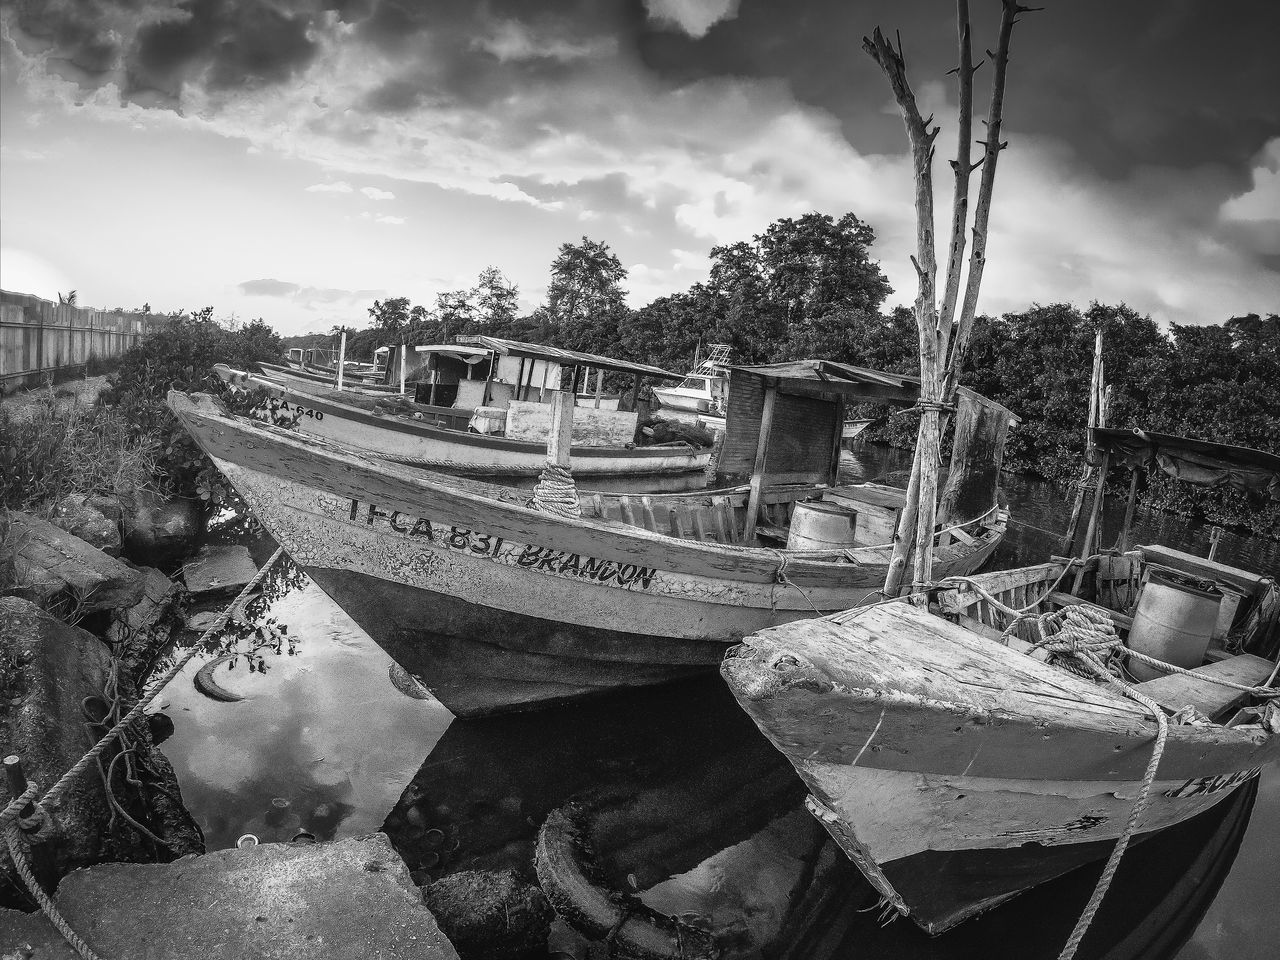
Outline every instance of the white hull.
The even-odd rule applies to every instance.
[[[383,457],[394,459],[411,465],[477,475],[536,477],[546,464],[545,444],[488,437],[441,427],[431,427],[403,418],[376,416],[361,408],[311,394],[280,379],[253,378],[253,382],[278,393],[291,407],[302,411],[297,424],[300,431]],[[690,487],[702,487],[711,452],[684,448],[575,448],[571,453],[570,467],[575,475],[584,478],[687,474]]]
[[[658,398],[662,407],[695,413],[707,412],[710,408],[710,399],[704,395],[696,394],[676,388],[654,388],[654,393]]]

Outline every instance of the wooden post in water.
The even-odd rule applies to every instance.
[[[764,474],[777,394],[776,384],[766,384],[760,429],[752,474],[743,535],[743,543],[749,546],[755,534],[762,493]]]
[[[336,373],[336,389],[343,390],[344,371],[346,332],[344,327],[341,333],[339,352]]]

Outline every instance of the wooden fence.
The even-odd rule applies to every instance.
[[[59,372],[72,372],[88,363],[91,358],[103,359],[118,356],[160,327],[167,318],[145,314],[95,310],[57,304],[29,295],[0,291],[0,394],[25,386],[34,386]]]

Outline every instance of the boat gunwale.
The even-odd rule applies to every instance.
[[[232,430],[245,448],[259,448],[264,442],[293,450],[298,455],[315,460],[330,471],[373,473],[415,492],[429,492],[470,508],[507,515],[517,527],[540,526],[549,532],[578,530],[601,541],[591,546],[603,557],[634,562],[637,550],[650,555],[659,550],[668,553],[657,564],[662,570],[750,582],[777,582],[778,572],[785,564],[788,583],[801,587],[842,587],[849,574],[884,565],[819,560],[780,549],[681,539],[617,521],[586,516],[571,520],[525,505],[525,498],[509,487],[400,465],[371,457],[333,442],[309,435],[304,439],[292,431],[229,414],[217,399],[207,394],[188,394],[174,390],[169,393],[169,406],[202,446],[202,429],[189,422],[194,419],[208,424],[207,429]],[[1002,512],[981,538],[953,559],[994,548],[1008,523]],[[637,546],[629,553],[618,540],[629,541]],[[538,535],[536,531],[516,534],[512,539]],[[885,552],[885,547],[874,547],[857,549]],[[953,546],[937,548],[939,553],[957,548]],[[690,496],[703,496],[707,491],[693,491]],[[402,500],[411,512],[411,498]],[[501,520],[493,529],[501,533]]]

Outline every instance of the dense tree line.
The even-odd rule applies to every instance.
[[[905,373],[918,372],[915,322],[908,308],[884,309],[890,286],[871,253],[875,231],[850,212],[839,218],[811,213],[778,220],[752,239],[712,248],[708,280],[633,310],[625,304],[627,271],[606,244],[589,238],[562,245],[552,265],[546,301],[526,316],[518,312],[518,289],[494,266],[482,271],[474,288],[441,293],[432,308],[412,305],[406,297],[377,301],[369,310],[371,327],[349,335],[349,356],[367,359],[380,344],[443,342],[459,334],[485,333],[652,363],[678,372],[688,368],[700,344],[729,343],[736,362],[751,363],[817,357]],[[1206,326],[1174,326],[1168,331],[1124,305],[1092,304],[1085,310],[1069,304],[1033,305],[1023,312],[977,318],[962,382],[1010,407],[1023,421],[1010,439],[1007,467],[1059,482],[1075,480],[1081,467],[1094,332],[1103,329],[1107,378],[1112,388],[1109,422],[1280,452],[1280,317],[1249,315]],[[1280,510],[1222,490],[1197,491],[1156,478],[1146,484],[1146,502],[1280,537]],[[880,426],[874,436],[892,443],[910,444],[915,425],[898,416]]]

